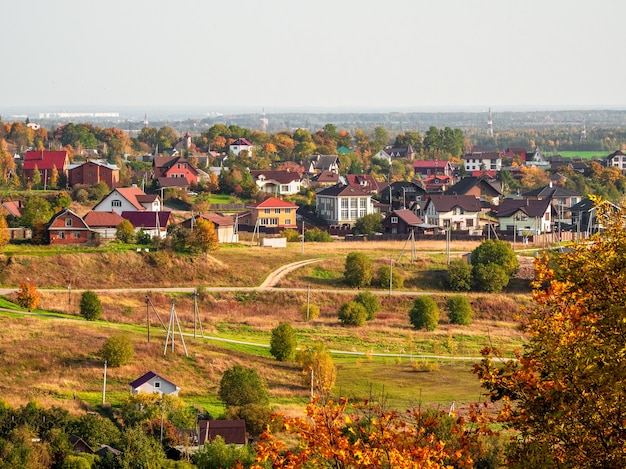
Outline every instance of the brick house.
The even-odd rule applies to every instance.
[[[36,151],[27,151],[24,158],[22,170],[25,181],[32,182],[35,169],[39,171],[41,178],[41,183],[45,186],[49,185],[51,175],[55,166],[59,176],[67,177],[68,173],[67,171],[70,164],[70,160],[66,150],[59,151],[38,150]]]
[[[48,232],[51,245],[74,245],[87,244],[93,240],[93,233],[85,222],[80,216],[68,209],[65,209],[54,215],[48,224]]]
[[[68,167],[68,186],[72,187],[77,184],[92,186],[102,182],[106,183],[110,190],[119,186],[119,179],[120,169],[115,165],[105,162],[93,160],[78,164],[73,164]]]
[[[184,158],[179,156],[174,156],[172,157],[155,157],[153,161],[153,169],[155,178],[159,179],[159,184],[163,187],[170,187],[173,185],[165,184],[171,179],[177,180],[175,182],[185,179],[187,184],[185,185],[197,185],[198,181],[198,172],[196,168]]]

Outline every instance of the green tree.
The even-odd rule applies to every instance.
[[[120,241],[124,243],[131,243],[134,241],[135,233],[134,228],[132,224],[129,220],[124,220],[119,223],[116,229],[116,238]]]
[[[69,208],[72,202],[72,198],[71,197],[68,193],[64,191],[60,191],[57,196],[55,205],[57,206],[55,207],[65,208]]]
[[[284,361],[291,360],[295,355],[297,344],[296,334],[292,326],[287,323],[280,324],[272,330],[270,344],[270,354],[279,361]]]
[[[254,368],[245,368],[239,365],[236,365],[225,371],[220,382],[218,394],[221,400],[228,406],[243,406],[247,404],[256,404],[267,405],[269,402],[269,394],[265,380],[260,376]]]
[[[103,344],[99,354],[103,359],[107,361],[108,365],[112,367],[118,367],[130,363],[134,356],[135,351],[131,341],[126,335],[117,334],[108,338]]]
[[[20,219],[22,224],[27,227],[31,227],[39,223],[46,223],[51,219],[54,214],[53,210],[49,202],[45,199],[35,196],[31,196],[25,202],[21,214],[22,214]]]
[[[123,452],[119,458],[120,469],[159,469],[163,467],[166,459],[165,454],[161,446],[157,440],[147,435],[141,427],[137,427],[127,428],[122,434],[119,449]]]
[[[207,442],[194,453],[192,459],[195,465],[200,469],[210,469],[233,468],[237,466],[237,462],[245,468],[249,468],[255,460],[256,454],[252,446],[247,445],[239,446],[231,444],[227,445],[221,436],[218,436],[210,442]]]
[[[500,292],[508,285],[510,278],[507,274],[505,269],[501,265],[493,263],[487,264],[480,264],[473,267],[473,280],[475,287],[486,292],[495,293]]]
[[[311,229],[305,230],[305,242],[331,242],[334,240],[329,233],[316,227]]]
[[[80,303],[80,313],[85,319],[90,320],[97,320],[101,315],[103,310],[101,302],[99,298],[96,293],[90,290],[82,292]]]
[[[513,468],[583,468],[626,467],[624,416],[624,390],[626,386],[626,368],[624,364],[624,338],[626,334],[626,296],[623,291],[626,280],[626,233],[623,229],[624,210],[610,214],[604,201],[594,198],[604,231],[583,242],[574,244],[570,252],[540,259],[536,266],[533,296],[534,305],[522,325],[528,339],[522,351],[517,354],[516,360],[502,361],[497,350],[490,348],[483,351],[484,359],[474,368],[491,401],[498,403],[498,420],[512,429],[513,438],[507,454]]]
[[[367,320],[373,320],[380,309],[381,305],[377,296],[369,291],[366,291],[359,294],[355,297],[354,301],[361,304],[365,309],[367,313]]]
[[[368,313],[364,305],[355,301],[351,301],[343,303],[339,310],[338,317],[340,321],[343,325],[350,325],[361,326],[365,324],[368,318]]]
[[[379,214],[368,214],[361,217],[356,220],[355,225],[353,229],[353,233],[359,235],[371,235],[378,232],[382,232],[382,225],[381,218]]]
[[[88,414],[83,414],[69,421],[67,428],[67,433],[78,435],[88,444],[93,447],[97,447],[101,444],[107,444],[115,447],[118,444],[121,432],[118,428],[110,419],[101,417],[100,415]]]
[[[350,286],[359,288],[370,285],[373,277],[374,268],[372,262],[365,254],[358,252],[351,252],[346,257],[344,273],[344,281]]]
[[[428,296],[420,296],[415,299],[413,306],[409,312],[410,323],[417,329],[423,329],[431,331],[435,330],[438,326],[440,315],[439,307],[432,297]]]
[[[457,291],[470,291],[472,284],[472,265],[462,259],[455,259],[450,262],[446,275],[446,280],[450,289]]]
[[[471,254],[471,260],[473,268],[473,281],[475,286],[480,289],[491,292],[498,292],[508,285],[510,279],[517,271],[519,267],[517,256],[509,243],[499,240],[487,240],[480,244]]]
[[[467,296],[459,295],[448,297],[447,304],[448,316],[451,323],[461,325],[471,325],[473,314],[473,309]]]
[[[42,181],[41,174],[39,170],[37,165],[35,165],[32,176],[32,185],[33,189],[40,189]]]
[[[391,287],[394,289],[399,288],[403,288],[404,284],[404,277],[396,271],[392,271],[391,267],[387,264],[380,266],[377,272],[378,276],[379,285],[384,288],[389,288],[390,280],[390,274],[391,276]]]

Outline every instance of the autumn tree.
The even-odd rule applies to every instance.
[[[39,170],[37,165],[36,164],[33,170],[32,178],[31,183],[32,181],[32,187],[35,189],[39,189],[41,185],[42,180],[40,171]]]
[[[134,228],[132,224],[129,220],[124,220],[119,223],[116,229],[116,239],[124,243],[131,243],[134,241],[135,233]]]
[[[219,242],[217,233],[215,229],[215,225],[209,220],[199,218],[195,227],[190,237],[190,244],[192,249],[204,253],[215,251],[219,248]]]
[[[30,311],[37,308],[41,296],[40,292],[36,289],[35,285],[29,282],[24,281],[20,283],[20,287],[17,293],[16,300],[17,304],[24,308],[28,309]]]
[[[305,347],[298,355],[298,361],[302,369],[303,384],[311,388],[315,395],[322,398],[327,398],[331,391],[335,383],[336,377],[336,367],[329,352],[323,345]]]
[[[1,215],[0,216],[0,251],[8,244],[10,240],[10,236],[11,236],[8,230],[8,225],[5,217]]]
[[[100,350],[99,355],[112,367],[119,367],[131,362],[135,352],[131,340],[126,335],[116,334],[105,340]]]
[[[52,188],[56,188],[58,187],[59,177],[59,173],[57,168],[56,165],[53,165],[49,178],[49,187]]]
[[[626,377],[624,342],[626,335],[626,296],[623,291],[626,280],[626,233],[623,229],[624,212],[614,213],[606,208],[607,203],[595,198],[599,216],[605,229],[587,242],[572,245],[573,252],[537,259],[533,295],[535,305],[523,324],[529,339],[522,352],[516,355],[517,360],[500,361],[497,349],[487,348],[483,352],[485,358],[474,367],[490,399],[499,402],[499,420],[516,431],[516,436],[509,449],[509,459],[518,468],[545,467],[570,467],[583,468],[626,467],[626,429],[624,425]]]

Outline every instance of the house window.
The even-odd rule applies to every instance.
[[[264,208],[264,213],[266,214],[270,214],[270,210],[271,209],[267,208],[265,210]]]
[[[76,239],[80,239],[81,237],[81,233],[77,231],[75,231],[74,234],[74,238]]]
[[[61,239],[65,239],[65,233],[64,231],[60,231],[58,236],[60,240]]]
[[[276,208],[274,211],[274,213],[279,214],[281,213],[281,209],[280,208]]]
[[[121,207],[122,205],[122,204],[121,200],[117,199],[113,199],[115,200],[112,200],[111,205],[113,207]]]
[[[466,222],[466,226],[469,227],[473,227],[474,225],[474,220],[472,219],[467,219]]]
[[[291,220],[289,219],[285,219],[285,225],[291,225]]]
[[[393,224],[397,224],[398,222],[398,217],[391,217],[391,223]]]
[[[287,185],[281,185],[280,187],[280,191],[284,193],[289,191],[289,186]]]
[[[291,212],[291,208],[286,208],[285,210],[285,214],[290,214]]]
[[[72,225],[73,220],[70,218],[66,218],[65,221],[65,226],[67,227],[71,227]]]
[[[154,384],[154,388],[159,388],[161,387],[161,383],[159,381],[155,381]]]

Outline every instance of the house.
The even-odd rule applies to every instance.
[[[414,172],[416,177],[419,175],[420,177],[425,178],[432,175],[438,175],[453,176],[453,169],[452,165],[449,161],[429,160],[424,161],[420,160],[413,163]]]
[[[570,208],[580,202],[582,199],[581,195],[559,186],[549,183],[548,185],[522,194],[523,199],[538,200],[548,199],[556,211],[560,223],[571,222],[570,212]]]
[[[202,446],[208,441],[212,441],[218,436],[222,437],[226,445],[232,444],[239,445],[243,445],[247,443],[245,420],[241,419],[237,420],[199,420],[198,423],[199,432],[198,439],[198,445]]]
[[[20,199],[16,201],[8,201],[2,202],[2,206],[7,210],[9,216],[15,218],[21,218],[21,211],[23,208],[23,203]]]
[[[451,175],[431,175],[426,177],[421,181],[422,185],[426,192],[430,194],[437,193],[441,193],[445,192],[448,188],[452,186],[454,182],[454,177]]]
[[[500,171],[502,168],[502,155],[498,152],[470,152],[472,153],[467,153],[462,156],[462,160],[464,167],[467,172],[489,170]]]
[[[339,159],[337,155],[315,155],[310,158],[308,173],[313,174],[318,174],[322,172],[327,171],[339,174]]]
[[[626,171],[626,155],[623,151],[619,150],[614,152],[607,156],[605,161],[606,167],[617,167],[622,171]]]
[[[274,195],[291,195],[300,193],[301,181],[301,175],[295,172],[278,170],[251,170],[250,172],[256,183],[260,191],[270,193]]]
[[[69,437],[69,441],[73,451],[79,453],[94,454],[94,450],[81,438],[76,435],[72,434]]]
[[[275,197],[271,197],[261,202],[246,205],[247,212],[238,215],[239,224],[246,225],[264,227],[289,228],[297,228],[296,212],[299,206]]]
[[[540,167],[544,169],[548,169],[551,163],[545,158],[543,154],[539,149],[540,148],[535,148],[535,150],[526,153],[525,166],[535,166]]]
[[[198,219],[203,219],[212,222],[215,228],[219,243],[237,243],[239,240],[235,222],[232,218],[215,213],[195,214],[193,218],[190,218],[181,223],[184,228],[193,229]]]
[[[415,182],[405,181],[395,181],[380,192],[380,201],[382,204],[391,205],[392,209],[408,208],[412,206],[416,203],[421,203],[426,200],[427,193],[425,189],[419,184]]]
[[[170,211],[161,211],[157,212],[153,211],[125,211],[121,213],[121,217],[131,222],[136,232],[143,231],[153,237],[165,238],[167,235],[167,228],[171,223],[172,219]]]
[[[495,205],[503,195],[500,184],[491,181],[484,177],[466,176],[450,187],[443,193],[446,195],[470,195],[481,199],[486,200]]]
[[[382,149],[373,155],[372,154],[372,159],[377,158],[377,159],[381,159],[387,161],[390,166],[392,162],[392,158],[391,155],[387,153],[385,149]]]
[[[22,169],[23,175],[26,181],[32,182],[35,169],[39,171],[41,178],[41,183],[45,186],[49,185],[50,179],[54,167],[60,176],[67,177],[67,171],[70,161],[67,151],[35,150],[27,151],[24,158]]]
[[[102,161],[93,160],[82,163],[69,165],[67,170],[68,174],[68,186],[72,187],[77,184],[92,186],[97,184],[103,182],[111,189],[118,187],[119,183],[120,169],[115,165]]]
[[[500,230],[505,232],[514,233],[519,236],[526,236],[551,232],[552,228],[554,209],[548,199],[503,199],[497,209],[496,216],[499,222]]]
[[[254,145],[244,138],[239,138],[229,145],[229,151],[233,153],[234,155],[239,156],[243,151],[247,152],[248,156],[253,156]]]
[[[83,219],[78,215],[69,209],[64,209],[54,215],[48,224],[48,232],[51,245],[82,245],[90,243],[93,239],[93,233]]]
[[[431,195],[427,201],[424,208],[424,214],[426,223],[444,228],[451,227],[451,230],[475,230],[480,229],[480,217],[482,208],[479,199],[470,195]]]
[[[411,145],[410,144],[406,146],[398,147],[386,146],[384,149],[384,153],[391,159],[407,159],[411,160],[414,159],[415,153]]]
[[[598,221],[596,204],[588,198],[585,198],[569,209],[571,214],[571,229],[579,234],[585,234],[585,237],[589,237],[592,234],[602,230],[602,225]],[[605,201],[611,209],[617,212],[621,209],[611,202]]]
[[[149,195],[136,186],[123,188],[115,188],[100,201],[92,210],[108,212],[115,211],[119,213],[131,211],[161,211],[161,200],[159,196],[154,194]]]
[[[374,209],[372,201],[371,194],[362,188],[340,184],[323,189],[316,193],[316,207],[317,215],[324,220],[330,225],[342,225],[353,226],[358,218],[374,213]]]
[[[131,394],[136,394],[143,392],[150,394],[155,393],[166,395],[172,395],[177,396],[181,388],[174,383],[160,375],[152,371],[149,371],[129,384]]]
[[[379,193],[379,184],[372,175],[366,174],[357,175],[353,174],[349,174],[345,176],[347,184],[351,186],[360,187],[367,191],[371,193]]]
[[[419,228],[424,226],[423,220],[415,214],[412,210],[406,209],[398,209],[400,210],[395,210],[388,215],[382,222],[383,229],[385,233],[396,234],[409,234],[418,230]]]
[[[312,176],[310,180],[311,181],[311,185],[319,187],[326,187],[333,186],[339,183],[340,177],[337,172],[329,171],[321,171],[321,172]]]
[[[85,215],[84,220],[91,230],[99,235],[102,240],[116,239],[117,228],[122,221],[126,220],[121,215],[114,211],[109,212],[91,211]]]
[[[165,187],[197,185],[198,181],[198,172],[196,168],[184,158],[180,156],[158,156],[153,159],[153,165],[154,177],[158,180],[161,187]],[[182,185],[182,180],[186,181]]]

